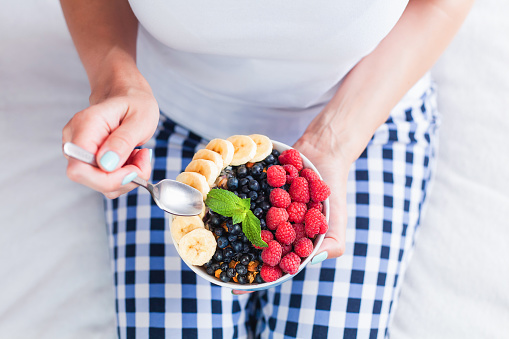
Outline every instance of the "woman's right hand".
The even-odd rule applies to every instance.
[[[68,157],[67,175],[72,180],[87,186],[102,193],[111,200],[135,188],[137,184],[129,183],[137,176],[148,180],[151,172],[150,157],[151,150],[145,149],[139,150],[134,147],[142,145],[151,138],[157,126],[159,115],[158,105],[147,82],[140,75],[133,79],[118,81],[112,86],[107,86],[108,90],[95,90],[90,97],[91,106],[75,114],[63,129],[63,143],[71,142],[96,155],[96,160],[100,169]]]

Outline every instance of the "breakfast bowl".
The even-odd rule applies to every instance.
[[[183,244],[179,234],[172,229],[171,236],[172,241],[178,253],[189,268],[199,276],[213,284],[232,289],[244,291],[257,291],[266,289],[277,286],[291,279],[303,269],[312,259],[318,252],[321,245],[325,237],[325,234],[318,234],[311,239],[313,243],[313,250],[308,256],[301,258],[300,264],[297,271],[292,274],[283,272],[281,277],[273,281],[267,282],[260,282],[252,281],[248,283],[239,283],[238,280],[226,282],[219,278],[218,274],[212,274],[209,264],[197,265],[190,262],[181,253]],[[210,242],[214,240],[218,240],[219,235],[214,235],[206,220],[211,217],[211,212],[207,207],[199,217],[205,221],[203,228],[209,230],[211,235],[207,235],[207,238],[202,240],[202,242]],[[286,150],[292,149],[292,147],[277,141],[269,140],[273,149],[280,153]],[[307,168],[313,170],[322,179],[317,169],[305,155],[300,154],[302,160],[303,168]],[[322,212],[327,223],[329,222],[329,197],[321,202],[322,206]],[[175,222],[177,216],[170,218],[170,230]],[[197,230],[192,227],[190,232],[197,231],[194,233],[204,232],[201,228]],[[259,268],[263,264],[258,257]],[[230,167],[225,167],[222,172],[228,171]],[[216,182],[215,185],[219,182],[220,177]],[[206,271],[209,266],[209,272]],[[265,219],[261,222],[265,223]],[[258,281],[264,279],[257,279]]]

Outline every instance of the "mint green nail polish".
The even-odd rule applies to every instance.
[[[150,162],[152,162],[153,152],[153,150],[151,149],[149,149],[149,156]]]
[[[105,170],[110,172],[114,170],[118,164],[120,159],[118,155],[114,152],[112,151],[108,151],[101,157],[100,161],[101,165]]]
[[[313,257],[313,258],[310,263],[313,264],[317,264],[323,261],[328,258],[328,253],[325,251],[317,255]]]
[[[122,185],[125,185],[129,183],[134,180],[137,176],[137,173],[135,172],[131,172],[131,173],[125,176],[122,182]]]

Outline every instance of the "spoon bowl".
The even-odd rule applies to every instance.
[[[203,209],[203,195],[197,189],[177,181],[169,179],[164,179],[154,185],[139,177],[136,177],[132,182],[148,190],[157,206],[170,214],[184,216],[191,216],[200,214]],[[95,155],[72,143],[68,142],[63,145],[63,152],[68,156],[96,167],[98,166],[95,160]]]

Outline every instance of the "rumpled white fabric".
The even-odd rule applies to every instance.
[[[66,179],[65,160],[61,153],[61,129],[73,114],[87,106],[89,90],[85,74],[74,49],[57,0],[3,1],[0,13],[0,137],[2,148],[0,168],[0,338],[112,338],[116,337],[114,297],[101,195]],[[506,338],[509,331],[509,268],[507,252],[509,236],[509,137],[509,63],[509,24],[506,20],[509,4],[486,0],[477,3],[458,36],[434,69],[433,74],[439,85],[439,102],[442,115],[441,144],[437,175],[412,260],[406,276],[392,328],[391,338]]]

